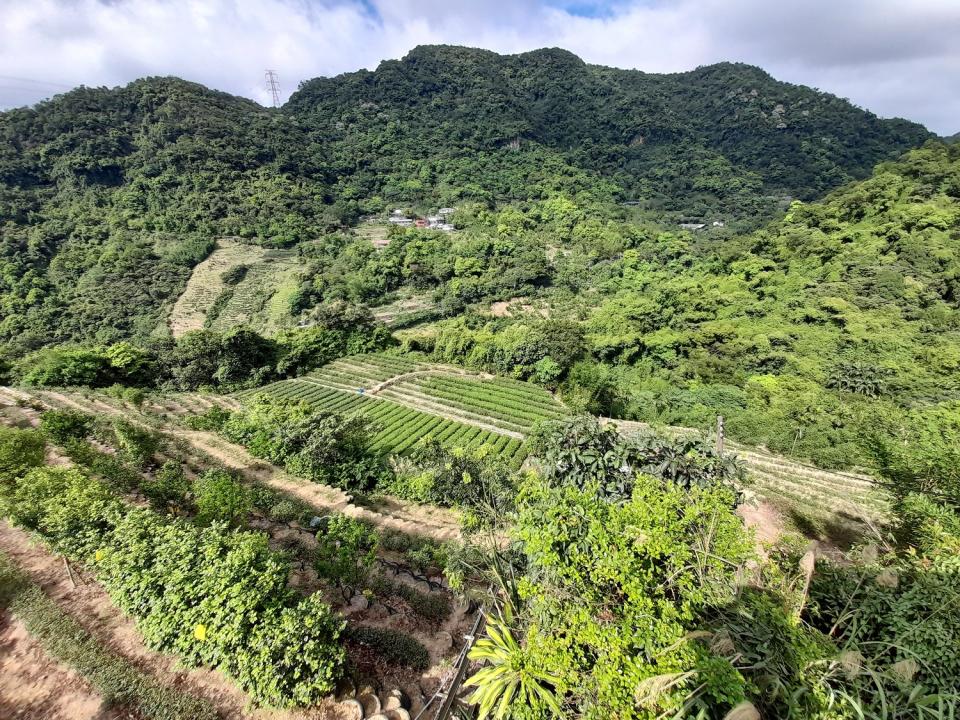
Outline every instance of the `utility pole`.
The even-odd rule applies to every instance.
[[[724,447],[724,419],[722,415],[718,415],[717,418],[716,441],[716,448],[718,455],[722,455]]]
[[[279,107],[280,103],[280,93],[278,77],[275,71],[269,69],[265,71],[266,85],[267,89],[271,94],[273,107]]]

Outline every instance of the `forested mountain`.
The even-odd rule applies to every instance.
[[[557,153],[570,165],[611,179],[625,198],[637,198],[690,215],[721,211],[735,216],[754,215],[769,205],[773,195],[809,199],[851,179],[865,177],[876,163],[921,143],[932,135],[916,123],[881,119],[831,95],[777,81],[758,68],[725,62],[684,73],[662,75],[588,65],[566,50],[547,49],[510,56],[459,47],[420,46],[401,60],[384,62],[377,69],[305,82],[286,106],[339,146],[339,177],[350,176],[367,196],[383,191],[392,199],[429,198],[438,183],[451,201],[462,198],[465,189],[485,200],[494,192],[511,197],[510,188],[498,187],[484,154],[502,155],[505,148]]]
[[[609,222],[623,216],[616,203],[637,198],[648,218],[661,220],[709,214],[753,226],[792,197],[811,198],[850,179],[865,176],[877,161],[891,157],[931,136],[922,126],[898,120],[882,120],[835,97],[775,81],[756,67],[722,64],[670,76],[590,66],[563,50],[544,50],[512,56],[454,47],[420,47],[400,61],[384,62],[377,70],[309,81],[278,111],[177,79],[151,77],[114,90],[81,88],[34,107],[0,114],[0,263],[0,336],[17,354],[46,344],[72,341],[103,342],[167,334],[165,319],[195,264],[208,255],[215,237],[234,236],[267,246],[292,247],[353,223],[360,215],[402,205],[426,208],[474,202],[492,211],[511,203],[542,202],[588,204]],[[544,264],[527,269],[489,268],[494,275],[513,278],[498,289],[545,283]],[[318,259],[331,265],[344,242],[323,240]],[[307,286],[294,305],[306,309],[325,294]],[[460,294],[457,303],[491,295],[488,288]]]

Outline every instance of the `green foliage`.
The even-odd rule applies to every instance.
[[[193,484],[194,503],[196,507],[196,523],[206,526],[215,523],[222,523],[228,526],[237,527],[244,525],[252,508],[252,498],[249,490],[242,482],[226,471],[214,469],[205,472],[196,479]],[[158,482],[165,482],[167,478],[162,479],[158,477]],[[171,480],[176,484],[176,478],[172,476]]]
[[[69,410],[47,410],[42,415],[40,428],[51,440],[63,446],[72,440],[82,440],[88,437],[93,430],[94,417],[86,413]]]
[[[960,564],[957,557],[960,535],[955,534],[958,520],[954,517],[951,530],[944,537],[942,524],[936,537],[929,538],[924,553],[877,554],[875,547],[865,548],[858,564],[852,566],[820,562],[810,588],[810,604],[806,612],[814,626],[831,635],[846,652],[845,678],[834,682],[853,703],[871,713],[886,713],[886,717],[917,717],[921,707],[935,708],[939,700],[960,709],[960,658],[955,650],[960,640],[960,614],[955,610],[960,602]]]
[[[533,480],[521,491],[515,538],[521,545],[526,564],[523,576],[516,581],[525,663],[541,678],[550,678],[548,690],[574,704],[584,717],[652,718],[666,712],[674,713],[693,707],[731,707],[744,698],[745,683],[725,660],[697,648],[687,632],[695,629],[707,608],[725,605],[735,598],[738,568],[751,556],[750,542],[731,508],[731,494],[722,487],[686,490],[646,476],[637,476],[631,496],[616,504],[572,485],[553,487]]]
[[[355,589],[366,581],[371,567],[375,560],[379,541],[378,533],[367,523],[339,514],[328,517],[323,527],[317,534],[317,547],[314,564],[319,576],[334,580],[343,588]]]
[[[259,394],[242,409],[233,413],[222,428],[223,434],[232,441],[244,445],[253,455],[285,467],[291,472],[315,481],[359,491],[372,489],[386,471],[379,459],[368,451],[371,422],[360,416],[345,417],[334,413],[314,412],[308,403],[286,400],[267,394]]]
[[[541,461],[542,472],[549,483],[593,490],[610,499],[624,499],[631,495],[636,473],[644,473],[687,489],[725,485],[735,488],[743,479],[743,471],[734,458],[720,456],[702,441],[691,439],[672,440],[650,433],[626,440],[613,425],[603,426],[591,416],[575,416],[571,418],[542,425],[534,442],[534,451]]]
[[[417,492],[422,493],[423,501],[460,508],[468,512],[470,517],[477,521],[486,522],[512,509],[515,492],[515,477],[493,453],[489,445],[482,445],[474,449],[467,449],[459,447],[447,448],[434,439],[427,439],[418,446],[412,455],[413,478],[406,482],[417,486]]]
[[[181,510],[187,507],[192,488],[190,481],[186,477],[182,465],[172,460],[167,460],[157,471],[154,475],[143,482],[141,486],[153,509],[158,511]],[[216,501],[210,483],[201,486],[207,494],[204,501],[209,505]],[[221,512],[219,508],[212,512],[219,519],[229,521],[233,520],[233,516],[225,512]],[[208,519],[210,511],[208,508]]]
[[[925,494],[955,510],[960,509],[960,402],[951,402],[901,415],[875,416],[873,426],[864,441],[889,491],[899,503],[913,493]]]
[[[45,440],[41,433],[30,430],[24,430],[5,427],[0,427],[0,486],[5,490],[14,486],[17,480],[32,469],[43,464],[45,457]]]
[[[232,266],[221,274],[221,279],[226,285],[231,286],[239,284],[246,276],[250,266],[242,263]]]
[[[387,663],[407,667],[420,673],[429,667],[429,654],[425,647],[414,638],[398,630],[387,628],[356,626],[350,626],[345,634],[346,641],[369,648]]]
[[[102,427],[99,433],[102,439],[115,447],[122,459],[137,468],[144,468],[149,464],[163,443],[162,437],[155,432],[122,418],[112,420],[109,427]]]
[[[287,587],[288,565],[270,549],[266,535],[231,531],[220,522],[201,529],[185,521],[162,518],[150,511],[125,505],[107,486],[73,469],[38,467],[17,484],[10,501],[10,518],[17,524],[39,533],[54,549],[79,562],[87,563],[119,608],[133,617],[148,647],[177,655],[187,666],[217,667],[232,677],[257,703],[281,706],[314,704],[331,692],[345,657],[337,642],[344,624],[317,597],[300,599]]]
[[[178,689],[163,685],[149,675],[139,670],[124,658],[106,649],[101,641],[88,633],[81,624],[66,613],[4,555],[0,554],[0,607],[7,609],[23,622],[31,637],[39,641],[45,653],[72,668],[96,689],[105,705],[129,708],[147,720],[215,720],[218,716],[212,705]]]
[[[190,415],[185,418],[185,422],[187,426],[194,430],[211,431],[221,431],[231,416],[232,412],[218,405],[214,405],[202,413],[195,415]]]
[[[478,704],[480,720],[490,717],[500,720],[510,717],[525,718],[562,717],[562,709],[553,689],[562,679],[543,668],[537,667],[536,661],[528,657],[528,651],[519,645],[507,625],[493,618],[488,618],[484,637],[478,640],[471,649],[469,655],[471,660],[483,662],[487,664],[464,682],[464,686],[477,688],[469,698],[469,702]]]

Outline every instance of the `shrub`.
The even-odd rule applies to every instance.
[[[42,414],[40,429],[53,441],[58,444],[63,445],[74,439],[83,440],[92,432],[94,417],[88,414],[71,410],[48,410]]]
[[[129,663],[126,659],[107,650],[99,639],[92,636],[75,620],[67,614],[5,556],[0,553],[0,607],[6,607],[23,622],[31,636],[39,641],[47,654],[73,668],[96,689],[107,705],[127,706],[146,720],[214,720],[219,716],[210,704],[178,689],[162,685],[150,676]]]
[[[20,525],[38,532],[57,550],[78,561],[87,562],[120,609],[133,616],[148,648],[176,653],[187,666],[215,666],[234,678],[255,702],[282,706],[314,704],[330,693],[345,657],[337,642],[344,624],[316,597],[301,600],[286,586],[289,568],[280,555],[270,551],[266,535],[231,531],[221,522],[202,529],[182,520],[169,521],[145,509],[127,507],[102,483],[70,468],[39,468],[31,471],[17,486],[11,516]]]
[[[45,457],[45,442],[42,434],[35,431],[0,427],[0,491],[6,494],[12,490],[17,479],[32,469],[43,464]]]
[[[429,654],[426,648],[414,638],[402,632],[387,628],[382,628],[355,626],[348,629],[346,635],[347,641],[370,648],[387,662],[391,664],[407,667],[417,671],[426,670],[429,666]]]
[[[379,544],[379,536],[375,529],[363,522],[345,515],[336,515],[327,517],[325,527],[317,533],[318,546],[315,557],[315,567],[319,576],[333,580],[343,587],[353,588],[364,582],[376,557],[376,551]]]
[[[253,505],[250,490],[227,471],[215,469],[206,471],[194,483],[194,491],[196,510],[196,522],[201,525],[207,525],[219,521],[233,527],[238,527],[245,523]]]
[[[115,419],[111,424],[109,429],[101,435],[105,442],[115,446],[118,454],[137,468],[143,468],[151,461],[161,444],[161,438],[155,433],[123,419]]]
[[[231,286],[239,284],[245,277],[249,269],[249,266],[245,264],[237,264],[221,273],[221,279],[226,285]]]
[[[187,504],[187,499],[191,491],[191,485],[184,472],[182,465],[169,459],[161,467],[152,478],[145,481],[142,485],[142,490],[155,510],[167,510],[172,506],[176,508],[184,508]]]
[[[185,422],[190,429],[205,431],[221,431],[226,423],[231,418],[231,412],[219,406],[212,406],[203,413],[189,416],[185,418]]]

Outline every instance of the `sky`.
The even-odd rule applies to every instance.
[[[884,117],[907,117],[945,136],[960,132],[960,0],[489,0],[482,2],[455,0],[0,0],[0,109],[30,104],[77,86],[116,86],[147,75],[174,75],[270,104],[263,71],[276,70],[283,100],[305,79],[376,67],[381,60],[399,58],[419,44],[456,44],[513,54],[542,47],[563,47],[591,63],[656,72],[676,72],[719,61],[740,61],[761,66],[776,78],[832,92]]]

